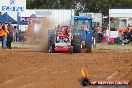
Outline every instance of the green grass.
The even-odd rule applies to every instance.
[[[119,44],[109,44],[103,43],[105,44],[96,44],[96,48],[99,49],[104,49],[117,50],[132,50],[132,44],[127,44],[123,45]]]

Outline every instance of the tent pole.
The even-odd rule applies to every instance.
[[[6,12],[6,20],[7,24],[9,20],[8,16],[8,12]]]
[[[17,13],[17,17],[18,25],[17,30],[18,28],[17,32],[18,30],[18,38],[17,36],[18,43],[18,47],[20,47],[20,26],[19,28],[20,24],[20,15],[19,17],[20,13],[18,11]]]

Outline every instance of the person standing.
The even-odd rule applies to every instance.
[[[106,37],[106,43],[109,43],[110,31],[108,26],[105,33]]]
[[[60,25],[57,26],[57,31],[60,31]]]
[[[7,38],[8,30],[5,24],[3,24],[2,26],[1,33],[2,37],[3,35],[2,39],[3,37],[2,42],[2,47],[3,49],[7,48]]]
[[[3,32],[2,34],[3,31],[1,23],[0,26],[0,40],[2,44],[2,49],[3,47]]]
[[[13,35],[13,41],[15,44],[17,40],[15,39],[17,39],[16,35],[17,37],[17,26],[14,26]]]
[[[100,29],[98,25],[96,28],[97,29],[95,29],[98,34],[98,43],[101,43],[102,42],[103,34]]]
[[[8,24],[8,29],[9,33],[7,39],[7,48],[12,49],[11,42],[12,44],[13,38],[13,33],[14,29],[10,21]]]

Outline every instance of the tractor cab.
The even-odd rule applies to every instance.
[[[90,31],[92,28],[92,21],[91,17],[83,16],[74,16],[74,26],[76,30],[81,30]]]

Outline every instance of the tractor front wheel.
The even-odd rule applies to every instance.
[[[70,52],[72,55],[73,51],[73,46],[71,46]]]
[[[52,46],[50,46],[49,49],[49,53],[52,53]]]

